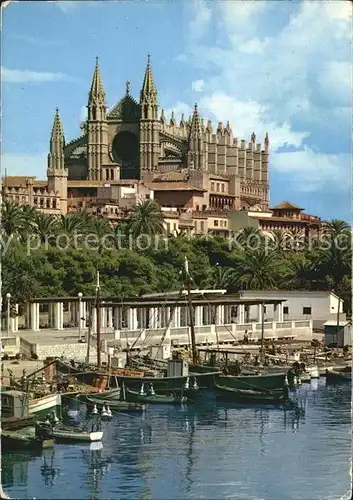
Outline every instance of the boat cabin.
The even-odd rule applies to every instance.
[[[6,391],[1,391],[1,410],[3,418],[13,418],[18,419],[27,418],[29,415],[29,407],[28,396],[25,392],[14,390],[10,390]]]

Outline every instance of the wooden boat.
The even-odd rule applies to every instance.
[[[55,442],[53,438],[41,438],[36,435],[36,431],[34,426],[31,426],[14,431],[6,430],[1,429],[1,443],[2,451],[7,451],[29,449],[42,449],[49,448],[53,447]]]
[[[352,379],[352,367],[348,366],[344,366],[346,367],[342,367],[328,368],[326,371],[326,378],[327,382],[338,383],[336,382],[351,381]]]
[[[2,418],[1,425],[2,423],[2,428],[5,430],[9,430],[13,431],[28,427],[32,427],[34,426],[36,421],[36,417],[33,415],[28,417],[18,418],[13,417],[7,418]]]
[[[57,406],[61,406],[61,395],[54,393],[55,394],[50,394],[40,397],[29,399],[29,414],[36,414],[37,415],[44,412],[48,412],[48,410],[54,410]]]
[[[187,402],[187,397],[183,396],[179,396],[174,394],[167,395],[163,394],[159,394],[143,393],[126,389],[126,401],[132,401],[141,403],[152,404],[181,404]]]
[[[241,402],[247,403],[270,404],[285,404],[288,400],[283,390],[267,391],[258,391],[246,389],[236,389],[229,387],[216,385],[216,397],[220,399],[224,399],[228,401]]]
[[[161,377],[141,377],[117,376],[120,387],[124,384],[127,389],[134,391],[139,391],[142,384],[148,385],[152,383],[155,390],[158,394],[169,394],[172,392],[179,395],[185,391],[185,385],[188,379],[191,380],[191,386],[195,378],[199,389],[205,389],[212,388],[216,379],[220,376],[221,372],[220,370],[214,370],[210,372],[201,373],[195,372],[189,374],[189,376]]]
[[[86,396],[85,402],[89,408],[93,408],[95,404],[99,410],[104,406],[109,406],[111,411],[121,412],[125,413],[129,412],[135,412],[140,413],[144,411],[144,405],[136,403],[124,401],[112,400],[107,399],[103,400],[92,396]]]
[[[65,441],[76,442],[94,442],[101,441],[103,437],[103,431],[93,431],[89,432],[76,427],[70,426],[65,426],[60,424],[53,427],[53,435],[56,441],[60,441],[61,442]]]
[[[106,391],[99,393],[91,393],[87,394],[81,393],[77,395],[77,399],[85,401],[86,397],[93,397],[96,399],[104,401],[105,400],[111,400],[116,401],[120,400],[120,396],[121,392],[120,388],[116,389],[114,389]]]
[[[215,386],[226,387],[235,389],[252,390],[265,389],[269,390],[282,389],[285,387],[286,372],[281,372],[279,373],[273,373],[254,375],[241,375],[237,376],[227,375],[220,375],[215,381]]]

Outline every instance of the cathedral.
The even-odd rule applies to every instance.
[[[269,141],[267,133],[263,143],[257,142],[254,132],[248,142],[234,137],[230,123],[219,122],[215,129],[210,121],[203,121],[196,103],[191,117],[183,117],[178,124],[173,114],[167,121],[163,110],[159,111],[158,94],[152,71],[150,55],[147,62],[139,97],[131,96],[130,82],[126,82],[125,94],[118,103],[108,109],[104,85],[97,57],[87,104],[87,119],[81,126],[81,136],[65,143],[63,125],[56,109],[50,141],[47,170],[47,181],[39,181],[32,177],[27,178],[11,177],[5,179],[4,185],[7,196],[20,203],[27,203],[49,213],[64,213],[85,209],[97,214],[113,214],[112,222],[122,207],[128,208],[142,200],[155,199],[164,207],[180,211],[197,212],[250,210],[268,212],[269,194]]]

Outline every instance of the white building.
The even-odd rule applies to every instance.
[[[285,291],[279,290],[277,291],[240,291],[240,298],[249,299],[287,299],[282,303],[283,313],[283,321],[304,319],[313,321],[313,327],[319,329],[323,329],[324,322],[337,320],[337,316],[339,300],[338,296],[334,293],[330,291]],[[266,321],[274,321],[274,310],[272,305],[266,306],[265,315]],[[248,312],[250,322],[256,320],[257,316],[257,309],[251,306]],[[346,317],[343,313],[343,301],[341,300],[339,305],[340,319],[345,321]]]

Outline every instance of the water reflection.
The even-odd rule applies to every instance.
[[[40,471],[43,481],[46,486],[52,486],[56,483],[56,478],[59,476],[60,468],[55,466],[54,462],[55,454],[54,449],[43,450],[42,459],[42,465]]]

